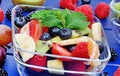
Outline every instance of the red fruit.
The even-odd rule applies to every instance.
[[[120,67],[115,71],[114,76],[120,76]]]
[[[40,25],[38,20],[31,20],[29,24],[29,35],[33,38],[35,42],[39,39],[42,34],[42,27]]]
[[[47,32],[48,32],[48,30],[49,28],[44,26],[43,28],[42,26],[42,33]]]
[[[59,2],[61,8],[67,8],[71,10],[74,10],[76,8],[77,4],[77,0],[60,0],[60,4]]]
[[[0,66],[2,66],[6,57],[6,49],[2,46],[0,46]]]
[[[86,14],[84,15],[88,18],[87,19],[90,23],[89,27],[91,27],[91,25],[93,22],[94,18],[92,10],[92,6],[88,4],[83,4],[85,5],[82,5],[76,8],[74,11],[84,13],[82,14]]]
[[[46,56],[34,55],[33,57],[29,59],[26,63],[29,64],[37,66],[45,67],[47,63],[47,57]],[[42,69],[34,68],[30,68],[33,70],[37,72],[40,72],[44,70]]]
[[[4,19],[4,13],[1,7],[0,9],[0,24]]]
[[[88,43],[86,42],[81,42],[78,44],[77,45],[72,52],[72,56],[76,57],[85,58],[90,58],[88,51]]]
[[[86,70],[86,65],[81,61],[71,61],[69,62],[65,62],[65,69],[68,70],[76,71],[85,72]],[[80,74],[76,74],[68,73],[68,76],[84,76]]]
[[[52,46],[52,54],[64,56],[71,56],[71,53],[61,46],[55,43],[53,43]],[[65,61],[69,61],[69,59],[65,59],[61,58],[60,59]]]
[[[100,19],[104,19],[105,18],[109,15],[110,11],[110,6],[104,2],[101,2],[96,6],[95,11],[96,16]]]
[[[11,42],[12,40],[12,32],[11,28],[6,25],[0,25],[0,46],[4,46]]]

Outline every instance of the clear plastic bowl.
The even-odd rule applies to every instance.
[[[21,48],[20,47],[17,43],[15,38],[15,34],[18,33],[18,30],[14,23],[14,21],[16,17],[16,9],[20,7],[24,9],[25,10],[27,10],[26,12],[24,11],[24,13],[32,11],[40,10],[49,9],[55,9],[57,8],[46,7],[40,6],[24,5],[18,5],[14,7],[12,11],[12,29],[13,43],[14,57],[16,61],[17,65],[17,69],[18,69],[20,75],[23,76],[70,76],[68,75],[72,76],[70,75],[75,76],[96,76],[100,74],[105,67],[109,60],[111,56],[108,44],[106,38],[106,36],[102,27],[101,31],[102,30],[101,34],[102,32],[101,38],[104,45],[104,51],[100,54],[99,59],[94,60],[94,59],[81,58],[73,57],[64,56],[49,54],[41,54],[34,52],[29,52],[28,50],[24,50]],[[26,53],[34,54],[35,56],[35,54],[39,55],[43,55],[47,57],[48,59],[59,58],[64,58],[80,61],[84,63],[86,68],[84,71],[82,71],[68,70],[64,68],[64,70],[57,69],[45,67],[39,66],[28,64],[24,62],[23,61],[19,53],[20,52],[21,52],[24,51]],[[47,71],[54,71],[56,73],[64,72],[66,74],[62,75],[52,74]],[[32,68],[42,69],[45,70],[41,72],[37,72],[31,69]],[[96,22],[100,22],[98,18],[96,17],[94,17],[94,21]],[[94,65],[94,67],[93,67],[90,65],[85,64],[88,62],[89,63],[93,63]],[[68,63],[70,62],[65,63],[67,62],[62,63],[64,64],[64,67],[66,67],[67,63]],[[87,68],[89,68],[91,67],[93,68],[88,70]],[[74,64],[73,66],[75,66]]]
[[[110,3],[111,12],[110,13],[110,19],[112,23],[112,31],[114,36],[118,43],[120,43],[120,11],[116,10],[114,7],[114,3],[120,2],[120,0],[112,0]]]

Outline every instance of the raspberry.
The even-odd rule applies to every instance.
[[[34,55],[33,57],[29,59],[26,63],[29,64],[38,66],[42,66],[42,67],[46,66],[47,59],[48,58],[44,56]],[[42,69],[34,68],[30,68],[33,70],[37,72],[39,72],[44,71]]]
[[[67,8],[71,10],[74,10],[76,8],[77,4],[77,0],[60,0],[60,2],[59,3],[61,8]]]
[[[83,4],[85,5],[82,5],[76,8],[74,11],[84,13],[82,14],[86,14],[84,15],[88,18],[87,19],[90,23],[89,27],[91,28],[91,24],[93,23],[94,15],[93,17],[92,6],[88,4]]]
[[[72,53],[72,56],[76,57],[85,58],[89,58],[88,49],[88,43],[86,42],[81,42],[78,44],[77,45],[74,49]]]
[[[109,14],[110,10],[110,6],[104,2],[101,2],[96,6],[95,11],[96,16],[100,19],[102,19],[106,18]]]
[[[114,74],[114,76],[120,76],[120,67],[118,67]]]
[[[0,24],[4,19],[4,10],[3,12],[2,8],[0,8]]]

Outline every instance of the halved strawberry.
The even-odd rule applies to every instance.
[[[67,56],[71,56],[72,54],[64,48],[61,46],[55,43],[53,43],[52,46],[52,53],[56,55]],[[65,61],[69,61],[69,59],[60,58],[60,59]]]
[[[33,57],[29,59],[26,63],[29,64],[39,66],[45,67],[47,63],[47,57],[46,56],[34,55]],[[37,72],[39,72],[44,71],[42,69],[34,68],[30,68],[33,70]]]
[[[33,36],[33,38],[35,42],[39,39],[42,34],[42,28],[38,20],[31,20],[29,24],[29,34],[32,38]]]
[[[77,45],[72,52],[72,56],[76,57],[85,58],[90,58],[88,51],[88,42],[81,42],[77,44]]]

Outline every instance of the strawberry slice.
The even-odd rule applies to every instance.
[[[76,57],[85,58],[90,58],[88,51],[88,43],[86,42],[81,42],[77,44],[77,45],[72,52],[72,56]]]
[[[56,55],[67,56],[71,56],[72,54],[64,48],[61,46],[55,43],[53,43],[52,46],[52,53]],[[69,59],[61,58],[60,59],[60,60],[69,61]]]
[[[35,42],[39,39],[42,34],[42,29],[40,25],[38,20],[31,20],[29,24],[29,35],[33,38]]]
[[[120,76],[120,67],[115,71],[114,76]]]
[[[45,67],[47,63],[47,57],[46,56],[34,55],[33,57],[29,59],[26,63],[29,64],[39,66]],[[33,70],[37,72],[39,72],[44,71],[42,69],[34,68],[30,68]]]

